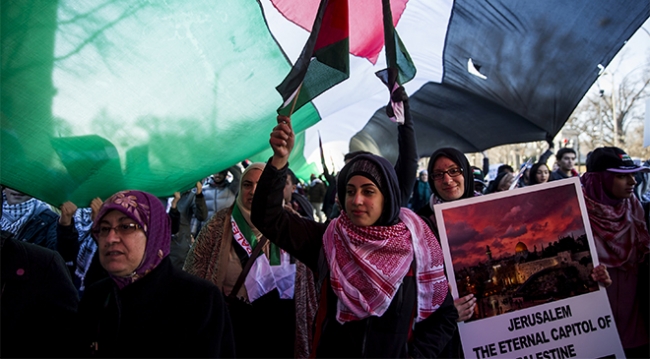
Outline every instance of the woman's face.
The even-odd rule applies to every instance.
[[[545,165],[540,165],[538,168],[536,173],[534,174],[538,183],[545,183],[548,181],[550,172],[549,171],[548,167]]]
[[[357,175],[349,179],[346,187],[345,210],[352,223],[358,226],[370,226],[376,223],[382,213],[384,201],[383,195],[377,186],[369,179],[363,176]]]
[[[242,189],[240,194],[238,194],[242,196],[242,204],[246,210],[250,211],[252,206],[252,202],[256,187],[263,171],[259,169],[251,169],[242,179],[241,189]]]
[[[440,173],[454,169],[461,169],[461,167],[447,157],[442,156],[437,158],[433,168],[433,171],[430,177],[430,181],[434,181],[434,186],[439,196],[446,201],[453,201],[461,198],[465,190],[464,185],[465,181],[463,173],[454,177],[450,176],[449,173],[444,173],[442,178],[436,178]]]
[[[629,198],[633,195],[634,191],[634,186],[636,185],[636,181],[632,173],[622,174],[617,173],[614,177],[612,185],[612,194],[615,198],[620,199],[624,199]]]
[[[101,231],[96,235],[98,244],[99,256],[100,262],[103,268],[111,274],[117,276],[127,276],[134,272],[143,260],[146,246],[147,238],[143,230],[129,225],[137,224],[136,222],[121,212],[116,210],[111,210],[100,221],[99,230]]]

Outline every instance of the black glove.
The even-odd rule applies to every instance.
[[[408,102],[408,96],[403,86],[399,86],[391,95],[391,100],[394,102]],[[391,105],[390,101],[386,107],[386,113],[389,118],[394,117],[394,113]]]

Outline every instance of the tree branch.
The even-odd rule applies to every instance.
[[[59,61],[64,60],[78,53],[87,45],[92,42],[101,34],[108,29],[112,27],[124,19],[132,15],[144,7],[146,5],[143,3],[139,3],[135,8],[131,8],[126,10],[123,14],[116,19],[108,23],[99,29],[70,52],[62,56],[54,58],[54,61]]]

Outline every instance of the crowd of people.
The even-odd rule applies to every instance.
[[[591,271],[593,280],[605,286],[621,341],[628,358],[648,357],[649,226],[648,167],[636,165],[623,150],[615,147],[599,147],[589,154],[586,173],[579,174],[574,167],[576,152],[568,147],[556,152],[555,171],[548,165],[553,143],[537,162],[518,171],[502,165],[493,181],[486,181],[487,163],[482,168],[471,166],[465,154],[454,148],[440,148],[429,157],[428,168],[418,171],[414,130],[406,94],[402,87],[392,93],[392,100],[403,103],[405,118],[398,126],[399,156],[395,166],[380,156],[364,151],[349,153],[339,174],[331,174],[323,162],[324,173],[303,184],[289,167],[288,159],[295,144],[291,118],[279,115],[269,140],[274,155],[265,163],[244,162],[197,182],[193,188],[162,199],[138,190],[123,190],[103,200],[97,197],[83,209],[67,201],[55,213],[50,206],[14,189],[2,187],[2,357],[433,357],[464,358],[457,323],[470,319],[477,311],[477,298],[472,294],[452,299],[433,208],[439,204],[579,176],[600,264]]]

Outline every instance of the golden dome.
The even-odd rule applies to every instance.
[[[515,248],[515,252],[518,253],[524,252],[528,252],[528,250],[527,245],[522,242],[518,242]]]

